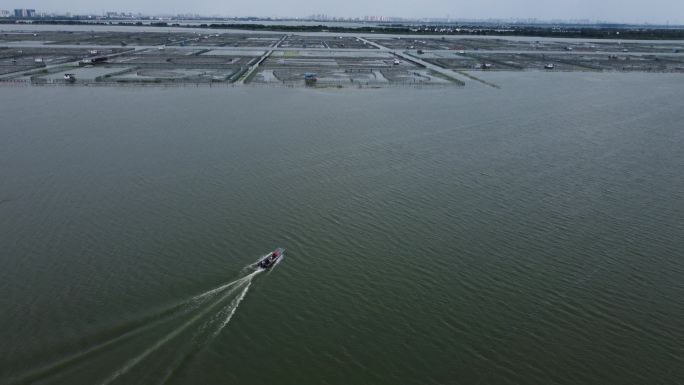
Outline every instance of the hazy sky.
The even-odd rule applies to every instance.
[[[507,18],[574,19],[608,20],[618,22],[684,23],[684,0],[479,0],[373,0],[254,0],[232,1],[206,0],[144,0],[3,0],[0,9],[31,8],[46,11],[64,11],[101,13],[106,10],[151,13],[196,13],[209,15],[218,14],[226,16],[260,16],[299,17],[314,14],[327,14],[331,16],[355,16],[376,15],[406,17],[439,17],[464,18]]]

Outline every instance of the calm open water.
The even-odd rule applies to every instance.
[[[268,88],[0,88],[0,383],[83,384],[672,384],[684,382],[684,83],[682,75],[509,73],[488,75],[502,90],[476,86],[461,89],[319,90]],[[285,259],[272,271],[259,273],[247,266],[278,245],[288,249]]]

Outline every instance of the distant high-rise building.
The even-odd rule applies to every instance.
[[[10,11],[6,10],[0,10],[0,17],[5,18],[10,17]]]
[[[35,9],[15,9],[14,12],[14,17],[19,18],[31,18],[36,17],[36,13]]]

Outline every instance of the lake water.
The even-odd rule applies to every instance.
[[[3,87],[0,95],[0,383],[85,384],[676,384],[684,378],[684,77],[674,74],[490,73],[486,79],[503,87],[498,89],[469,84],[466,88],[359,90],[321,90],[274,88]],[[249,265],[277,246],[288,248],[284,260],[272,270],[258,273]]]

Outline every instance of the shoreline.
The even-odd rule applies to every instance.
[[[181,22],[151,21],[147,22],[113,21],[104,22],[96,21],[70,20],[26,20],[8,19],[0,21],[1,25],[101,26],[157,28],[199,29],[300,33],[346,33],[376,35],[432,36],[509,37],[588,39],[606,40],[615,39],[634,41],[668,41],[684,40],[684,27],[659,28],[655,27],[623,25],[567,26],[549,25],[494,25],[486,23],[442,23],[430,24],[424,23],[408,24],[402,23],[365,26],[311,25],[300,25],[240,23],[221,22],[192,24]]]

